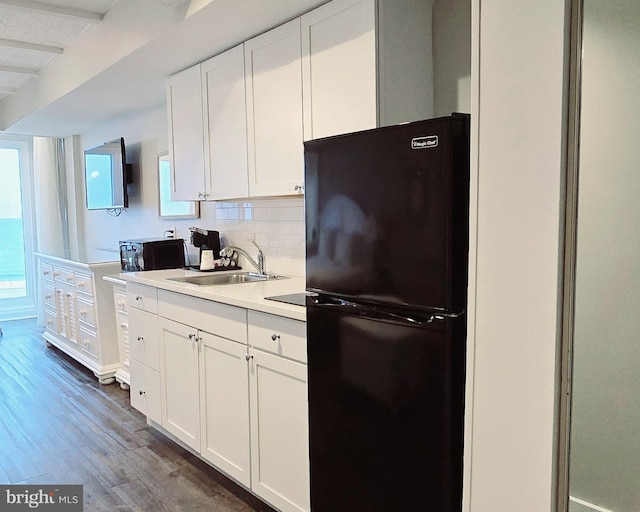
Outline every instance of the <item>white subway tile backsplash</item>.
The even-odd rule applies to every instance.
[[[304,201],[302,197],[288,198],[247,200],[239,202],[230,201],[211,203],[202,203],[201,218],[197,225],[207,229],[215,229],[221,232],[223,245],[236,245],[244,249],[251,255],[257,251],[248,240],[253,237],[266,255],[268,271],[293,275],[303,275],[305,252]]]

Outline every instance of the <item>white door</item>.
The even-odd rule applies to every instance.
[[[296,19],[246,42],[245,53],[249,155],[249,191],[251,196],[288,195],[300,194],[304,169],[302,119],[302,94],[300,20]]]
[[[200,356],[201,456],[248,488],[250,484],[249,431],[249,403],[247,346],[201,331],[202,349]]]
[[[163,318],[159,318],[160,350],[160,361],[162,420],[161,424],[165,429],[194,450],[199,451],[200,447],[199,366],[198,362],[199,348],[199,341],[197,329]]]
[[[307,375],[306,365],[254,349],[250,349],[250,369],[251,439],[251,461],[252,465],[251,488],[255,493],[285,512],[293,511],[297,512],[310,510],[309,477]]]
[[[202,85],[207,139],[205,146],[208,172],[206,176],[208,199],[220,199],[248,197],[247,140],[247,131],[245,89],[244,46],[240,45],[201,63]]]
[[[169,78],[167,85],[167,97],[169,144],[171,167],[172,200],[206,200],[204,179],[205,173],[204,144],[205,137],[202,116],[203,111],[200,69],[199,65],[188,69]]]
[[[375,0],[335,0],[301,16],[302,32],[304,103],[304,136],[306,140],[367,129],[376,128],[377,118],[376,77],[376,33]]]

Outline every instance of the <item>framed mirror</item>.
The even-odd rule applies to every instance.
[[[169,156],[166,152],[158,156],[158,192],[159,190],[158,210],[159,218],[164,219],[191,219],[200,217],[199,202],[195,201],[171,201],[171,189],[170,176],[171,172]]]

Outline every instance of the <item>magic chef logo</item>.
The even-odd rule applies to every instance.
[[[411,148],[415,150],[421,149],[425,149],[434,148],[438,146],[438,136],[432,135],[433,136],[428,136],[413,138],[411,141]]]
[[[2,487],[2,492],[0,494],[4,499],[5,508],[0,499],[0,510],[5,511],[14,511],[39,509],[53,512],[58,511],[73,512],[77,511],[81,512],[83,504],[82,501],[83,493],[81,485],[47,486],[32,486],[7,485]]]

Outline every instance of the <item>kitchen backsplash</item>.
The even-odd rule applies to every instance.
[[[214,226],[208,226],[221,232],[222,245],[229,244],[239,246],[255,257],[256,249],[247,239],[254,237],[266,257],[267,269],[270,272],[304,276],[305,253],[304,198],[278,198],[231,202],[200,203],[204,206],[203,219],[215,219]]]

